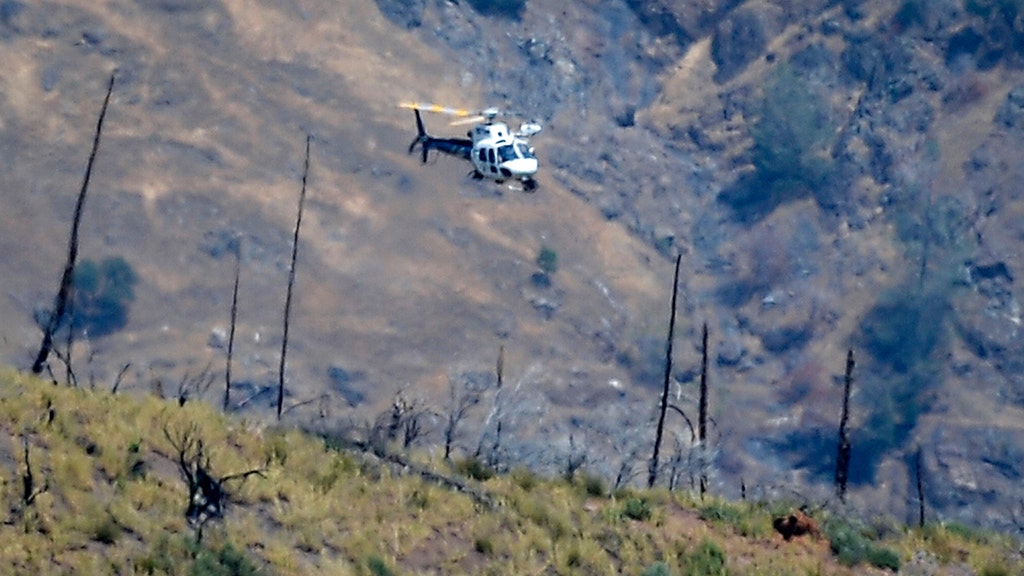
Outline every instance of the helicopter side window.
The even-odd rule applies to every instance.
[[[510,144],[498,147],[499,162],[503,162],[511,160],[515,160],[517,157],[516,153],[516,149]]]
[[[486,162],[487,160],[487,154],[485,149],[481,148],[478,152],[478,157],[481,162]]]
[[[488,148],[487,152],[488,154],[488,160],[491,164],[495,164],[496,163],[495,156],[495,152],[493,148]]]

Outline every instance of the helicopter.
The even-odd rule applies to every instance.
[[[412,154],[418,145],[421,149],[422,160],[425,164],[431,149],[470,161],[474,167],[472,175],[475,179],[487,178],[501,183],[509,179],[520,180],[524,191],[533,192],[538,185],[534,177],[540,164],[534,153],[534,149],[529,145],[528,138],[540,132],[542,127],[536,122],[524,122],[516,132],[511,132],[506,123],[494,120],[502,113],[496,108],[489,108],[478,112],[429,104],[408,102],[399,104],[399,107],[414,110],[418,134],[409,147],[408,153]],[[460,117],[452,125],[474,124],[467,133],[467,138],[437,138],[426,133],[420,110]]]

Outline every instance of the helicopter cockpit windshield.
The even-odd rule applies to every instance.
[[[497,153],[498,151],[499,164],[507,161],[514,160],[518,158],[516,151],[512,144],[509,144],[498,147]]]
[[[528,159],[532,159],[535,158],[531,148],[524,142],[515,142],[514,146],[515,145],[520,157]]]

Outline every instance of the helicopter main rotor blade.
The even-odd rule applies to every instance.
[[[450,126],[460,126],[478,123],[487,120],[486,116],[480,115],[476,115],[463,118],[457,120],[450,122]]]
[[[475,112],[469,110],[443,106],[436,104],[412,102],[404,102],[399,104],[399,107],[409,109],[427,111],[431,112],[451,115],[453,116],[464,117],[476,114]]]

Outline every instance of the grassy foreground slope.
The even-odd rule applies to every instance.
[[[459,478],[471,491],[455,491],[357,452],[335,449],[320,438],[221,415],[210,406],[57,386],[10,370],[0,372],[0,473],[3,522],[0,526],[0,565],[13,574],[841,574],[880,573],[897,566],[920,565],[933,574],[1019,574],[1024,566],[1011,541],[954,527],[933,526],[920,531],[857,524],[820,514],[824,536],[785,542],[771,529],[772,516],[788,509],[784,503],[732,503],[659,490],[607,494],[600,482],[584,475],[570,481],[542,479],[523,471],[481,479]],[[258,468],[262,474],[224,482],[230,494],[221,519],[205,523],[200,541],[196,527],[185,519],[189,492],[178,465],[175,443],[186,436],[201,442],[210,473],[219,478]],[[452,479],[473,466],[448,467],[423,458],[421,465]]]

